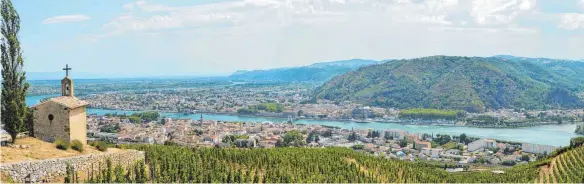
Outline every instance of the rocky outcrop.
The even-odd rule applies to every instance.
[[[66,167],[67,163],[74,167],[76,171],[80,172],[97,171],[101,168],[102,169],[106,166],[106,162],[109,158],[114,164],[129,165],[138,161],[143,161],[145,157],[144,152],[133,150],[124,150],[118,152],[104,153],[85,155],[73,157],[49,159],[32,161],[27,161],[14,163],[2,164],[0,166],[0,171],[6,174],[15,182],[32,182],[51,181],[56,177],[60,177],[66,175]]]

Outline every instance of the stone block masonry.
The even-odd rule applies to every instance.
[[[77,172],[88,172],[92,170],[97,171],[106,167],[107,158],[111,160],[113,166],[117,165],[128,166],[138,161],[142,161],[145,159],[145,155],[143,151],[129,150],[122,150],[118,152],[102,153],[70,157],[49,159],[3,164],[0,165],[0,172],[6,174],[15,182],[21,183],[27,181],[27,176],[30,182],[53,181],[51,180],[57,177],[62,177],[66,175],[66,167],[67,163],[73,166]]]

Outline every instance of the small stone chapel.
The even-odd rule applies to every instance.
[[[86,107],[88,103],[79,99],[74,96],[74,88],[73,81],[67,73],[72,69],[67,66],[63,70],[67,71],[65,78],[61,80],[61,96],[52,98],[34,106],[33,121],[33,136],[44,141],[53,142],[58,139],[68,142],[75,140],[78,140],[84,144],[87,144],[86,115]]]

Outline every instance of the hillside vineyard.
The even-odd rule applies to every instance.
[[[537,181],[548,183],[554,182],[581,182],[584,177],[584,147],[572,149],[554,158],[545,159],[540,161],[507,169],[501,174],[496,174],[488,171],[484,172],[459,173],[455,174],[447,173],[441,166],[424,163],[415,163],[386,159],[368,155],[343,148],[326,148],[322,149],[300,148],[254,149],[192,149],[184,147],[159,145],[127,145],[123,147],[146,151],[146,166],[139,164],[126,168],[126,173],[118,166],[110,165],[100,173],[90,173],[93,178],[92,182],[134,182],[139,179],[165,183],[177,182],[212,183],[349,183],[531,183]],[[121,176],[119,180],[113,176]]]

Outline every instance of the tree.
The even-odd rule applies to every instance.
[[[505,147],[503,152],[505,153],[503,154],[511,154],[511,151],[509,147]]]
[[[452,140],[451,136],[447,135],[442,135],[438,134],[437,136],[438,137],[432,140],[440,145],[443,145],[451,141]]]
[[[459,138],[459,142],[461,143],[465,143],[466,144],[467,139],[467,135],[464,133],[460,135]]]
[[[332,137],[332,131],[331,130],[327,130],[323,132],[322,135],[324,137]]]
[[[282,140],[283,139],[278,139],[276,143],[275,142],[275,147],[286,147],[286,146]]]
[[[318,133],[316,132],[311,132],[307,137],[306,141],[307,143],[316,142],[318,143],[320,139]]]
[[[304,140],[303,137],[298,131],[294,130],[286,133],[283,137],[283,143],[287,146],[292,146],[299,147],[303,145],[304,144]]]
[[[303,110],[300,110],[297,112],[297,116],[303,116],[304,115],[304,111]]]
[[[129,119],[130,122],[133,123],[141,123],[142,121],[143,120],[139,117],[135,116],[130,116]]]
[[[310,143],[314,141],[314,137],[313,137],[309,135],[306,140],[307,143]]]
[[[360,144],[357,144],[350,147],[355,150],[360,150],[364,149],[364,145]]]
[[[401,146],[402,148],[407,146],[407,140],[405,139],[403,139],[399,141],[400,148]]]
[[[575,137],[577,138],[572,138],[570,141],[570,147],[573,148],[578,147],[584,145],[584,137]]]
[[[524,154],[524,155],[521,156],[521,161],[530,161],[530,157],[529,156]]]
[[[12,138],[12,142],[15,141],[17,134],[25,130],[28,111],[25,101],[26,93],[30,85],[26,81],[25,73],[23,70],[23,58],[18,35],[20,28],[20,19],[10,0],[1,0],[0,10],[2,15],[1,26],[1,31],[2,35],[0,47],[1,52],[2,78],[2,90],[1,95],[2,99],[1,106],[1,122],[4,126],[4,129],[9,133]]]
[[[353,132],[348,136],[348,140],[352,142],[356,140],[357,140],[357,136],[355,132]]]

